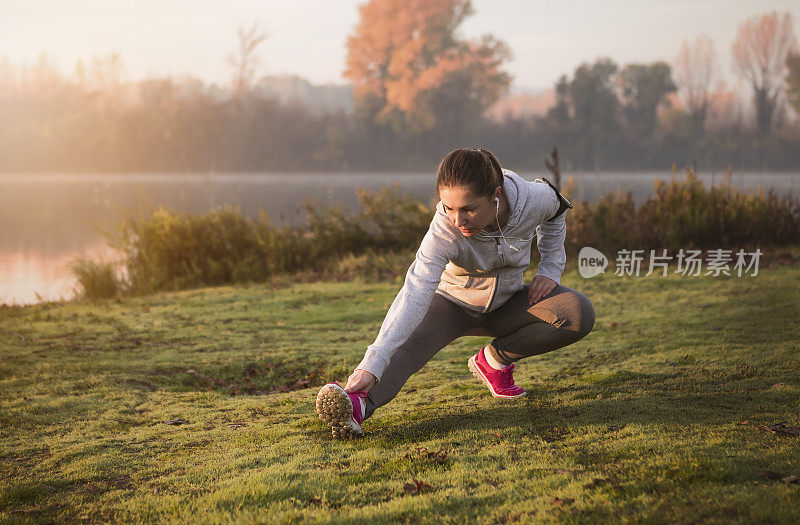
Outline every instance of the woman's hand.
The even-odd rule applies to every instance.
[[[553,291],[557,284],[554,280],[540,275],[538,275],[533,278],[528,290],[528,296],[529,304],[532,305]]]
[[[368,392],[377,381],[377,378],[371,373],[365,370],[357,369],[349,376],[348,381],[344,389],[346,393],[351,393],[359,391]]]

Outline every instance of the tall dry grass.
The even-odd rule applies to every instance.
[[[656,180],[654,194],[638,207],[634,204],[631,193],[618,190],[605,196],[595,203],[579,202],[567,217],[568,224],[567,249],[574,254],[583,246],[591,246],[604,251],[615,251],[621,249],[663,249],[676,250],[682,248],[706,249],[727,248],[749,248],[795,244],[800,240],[800,200],[784,196],[780,198],[773,190],[765,191],[762,186],[755,193],[744,193],[732,186],[728,175],[720,186],[706,188],[690,169],[681,176],[674,175],[669,182]],[[566,195],[574,188],[574,179],[563,188]]]
[[[86,297],[103,297],[124,291],[135,294],[221,284],[262,281],[279,274],[313,271],[332,278],[342,271],[361,268],[371,260],[385,267],[387,255],[411,249],[417,244],[428,227],[432,210],[394,187],[372,193],[358,189],[360,209],[352,214],[341,209],[305,204],[307,225],[301,228],[287,228],[274,225],[265,211],[257,218],[250,218],[231,208],[213,210],[205,214],[192,215],[159,208],[138,216],[126,216],[108,236],[109,244],[121,254],[125,278],[109,283],[114,277],[104,266],[85,261],[75,264],[74,273]]]
[[[415,249],[430,223],[432,209],[394,187],[373,193],[358,189],[360,208],[355,212],[306,203],[307,225],[301,228],[276,227],[265,212],[253,220],[230,208],[191,216],[161,208],[137,217],[123,218],[109,242],[121,253],[124,280],[104,265],[85,263],[76,264],[74,273],[88,298],[130,293],[136,294],[220,284],[262,281],[279,274],[314,275],[330,279],[360,275],[383,278],[394,273],[400,274],[409,257],[397,256]],[[656,182],[654,195],[641,205],[636,207],[630,192],[616,191],[593,203],[579,202],[568,215],[567,251],[574,256],[582,246],[591,246],[609,253],[620,249],[749,248],[796,244],[800,238],[800,201],[768,192],[744,193],[732,187],[728,179],[719,187],[706,188],[690,170],[683,176],[674,176],[670,182]],[[565,195],[574,190],[574,179],[564,186]]]

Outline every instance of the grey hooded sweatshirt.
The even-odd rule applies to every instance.
[[[507,225],[502,228],[503,237],[497,232],[479,234],[468,238],[449,220],[440,201],[436,206],[436,211],[429,228],[406,275],[404,284],[388,311],[375,342],[369,346],[363,359],[357,368],[368,371],[380,380],[393,354],[408,338],[426,314],[435,292],[465,308],[478,314],[494,311],[523,287],[523,272],[530,265],[531,243],[535,236],[540,257],[537,273],[559,283],[566,261],[564,245],[566,233],[565,212],[554,218],[561,204],[554,190],[542,180],[528,182],[510,170],[503,170],[504,178],[503,190],[509,203],[510,215]]]

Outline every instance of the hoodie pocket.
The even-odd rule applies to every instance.
[[[476,276],[467,274],[456,275],[446,272],[442,274],[441,282],[449,286],[464,289],[468,289],[473,287],[476,281]]]
[[[459,276],[458,281],[454,284],[459,287],[465,289],[484,288],[487,280],[487,276],[478,276],[471,275],[467,276]]]

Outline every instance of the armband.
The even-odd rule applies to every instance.
[[[573,206],[568,199],[567,199],[560,193],[556,187],[545,178],[543,177],[534,180],[545,182],[555,193],[558,199],[560,204],[558,209],[556,213],[550,218],[546,221],[552,221],[563,213],[568,209],[573,209]]]

